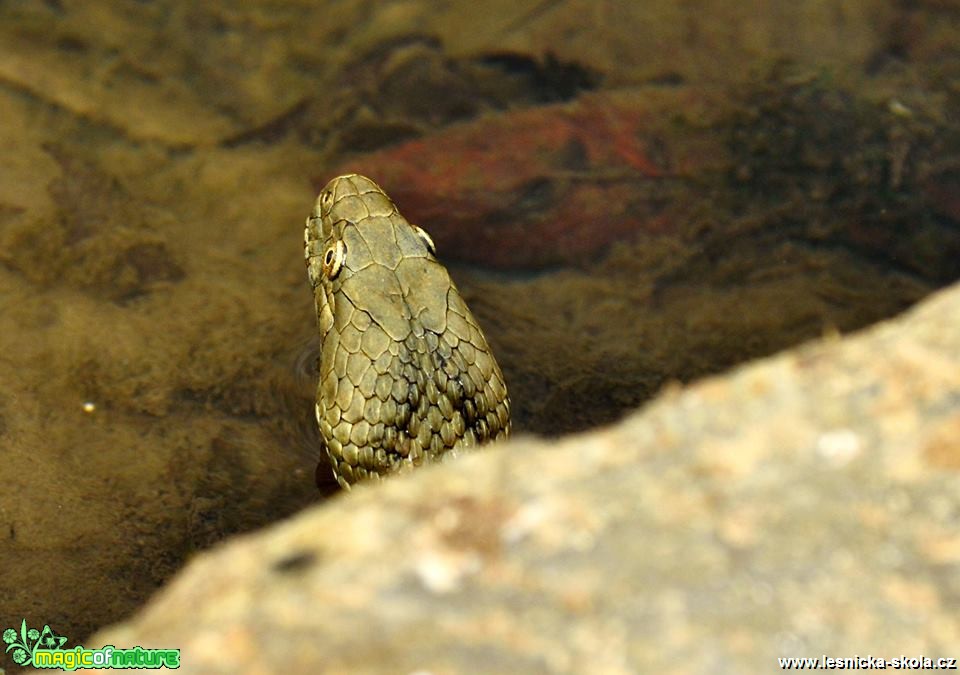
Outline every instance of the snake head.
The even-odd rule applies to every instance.
[[[334,225],[341,222],[356,224],[372,216],[388,217],[398,212],[396,206],[376,183],[368,178],[354,173],[337,177],[328,182],[318,195],[310,215],[306,220],[304,238],[306,263],[311,284],[315,289],[326,279],[331,278],[331,272],[339,272],[338,257],[345,258],[344,251],[337,255],[336,242],[342,240],[342,225],[336,233]]]
[[[365,311],[373,321],[387,329],[393,339],[401,340],[409,331],[409,320],[440,320],[446,308],[445,288],[451,283],[445,269],[436,261],[434,242],[423,229],[406,221],[392,201],[374,181],[361,175],[350,174],[333,178],[319,193],[305,227],[305,258],[310,282],[313,287],[322,338],[326,335],[337,311],[337,299],[352,294],[354,306]],[[413,308],[426,316],[411,316],[403,300],[411,295],[410,285],[423,289],[422,297]],[[415,288],[414,295],[422,295]]]
[[[509,401],[501,373],[481,331],[444,266],[436,259],[433,242],[426,232],[406,220],[382,189],[369,178],[353,174],[335,177],[320,192],[305,226],[305,259],[315,299],[321,342],[316,414],[322,439],[338,480],[343,487],[363,478],[390,473],[440,456],[456,447],[473,445],[505,436],[509,430]]]
[[[314,290],[316,310],[322,340],[333,326],[337,292],[340,285],[335,283],[348,259],[344,233],[346,227],[355,225],[372,216],[389,216],[397,213],[396,207],[378,185],[368,178],[355,174],[350,174],[337,177],[328,182],[318,195],[310,215],[306,220],[304,234],[304,251],[309,281]]]

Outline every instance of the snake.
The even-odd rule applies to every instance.
[[[323,447],[336,480],[344,490],[361,481],[381,478],[459,454],[460,450],[507,438],[510,432],[510,402],[503,374],[480,327],[443,264],[438,260],[433,240],[424,229],[407,221],[387,194],[371,179],[356,173],[334,177],[319,193],[304,228],[304,252],[308,278],[314,294],[320,349],[315,414]]]

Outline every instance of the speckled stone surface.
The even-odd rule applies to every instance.
[[[614,428],[546,443],[523,439],[349,494],[260,533],[237,539],[196,559],[134,619],[93,636],[89,643],[182,648],[185,673],[349,672],[512,673],[738,673],[778,671],[778,656],[958,656],[960,623],[960,287],[954,286],[898,319],[843,340],[830,338],[664,395]]]

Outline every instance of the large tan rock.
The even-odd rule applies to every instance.
[[[898,319],[844,340],[826,339],[682,389],[674,388],[616,427],[547,443],[526,438],[337,498],[270,529],[234,540],[198,557],[131,621],[94,635],[87,643],[181,648],[185,673],[536,673],[740,673],[777,671],[777,657],[955,656],[960,640],[957,585],[960,571],[960,288],[954,286]]]

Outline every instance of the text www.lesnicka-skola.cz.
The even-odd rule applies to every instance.
[[[889,659],[871,656],[833,657],[823,656],[817,657],[802,658],[798,657],[782,657],[777,659],[782,670],[859,670],[885,669],[904,670],[958,670],[958,659],[949,657],[935,658],[922,656],[910,657],[903,655]]]

